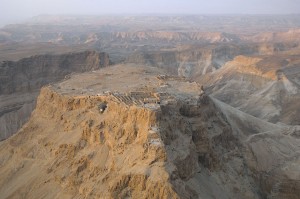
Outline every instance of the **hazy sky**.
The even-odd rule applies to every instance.
[[[145,14],[149,13],[154,14],[216,14],[279,14],[300,13],[300,0],[0,0],[0,25],[17,22],[26,18],[42,14],[87,14],[92,15],[115,14]]]

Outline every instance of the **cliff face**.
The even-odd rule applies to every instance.
[[[1,167],[9,169],[9,162],[14,160],[11,152],[17,150],[23,159],[16,164],[19,169],[23,167],[27,174],[23,175],[16,170],[11,170],[1,182],[1,197],[18,197],[22,195],[32,198],[40,198],[44,196],[48,198],[61,197],[72,198],[76,197],[123,198],[130,196],[137,198],[176,198],[177,194],[172,189],[170,183],[166,183],[169,178],[162,162],[166,156],[165,151],[159,146],[147,146],[147,138],[149,127],[157,122],[158,113],[143,109],[131,107],[127,109],[124,105],[116,103],[109,98],[89,98],[88,96],[80,98],[63,96],[45,87],[41,92],[36,108],[30,120],[13,139],[0,147],[7,145],[12,149],[1,158]],[[18,187],[6,189],[4,181],[9,179],[13,175],[18,173],[24,178],[28,173],[31,177],[20,183]],[[108,102],[108,107],[104,114],[100,114],[98,106],[103,101]],[[33,192],[27,192],[26,186],[38,188]],[[151,163],[153,167],[146,167]],[[38,144],[33,146],[33,142]]]
[[[39,55],[27,58],[22,59],[16,62],[6,61],[2,62],[0,66],[0,94],[10,94],[16,92],[29,92],[41,88],[43,85],[63,79],[68,74],[75,72],[82,72],[94,70],[104,67],[109,65],[109,59],[107,54],[103,53],[99,53],[92,51],[85,51],[87,52],[65,54],[63,55]]]
[[[116,102],[111,96],[85,96],[79,97],[64,96],[47,87],[42,89],[35,109],[30,120],[16,135],[1,143],[0,148],[1,152],[0,161],[1,168],[0,173],[2,177],[0,181],[1,187],[0,192],[2,197],[51,198],[60,197],[71,198],[77,197],[90,198],[127,198],[196,198],[210,194],[217,197],[221,195],[222,186],[218,186],[216,192],[211,193],[205,188],[198,189],[192,182],[202,181],[199,172],[206,173],[219,170],[221,165],[217,162],[222,158],[221,153],[234,150],[234,139],[232,139],[229,127],[219,114],[217,115],[213,104],[207,97],[203,98],[201,107],[193,106],[186,106],[182,104],[162,106],[160,110],[154,110],[133,106],[128,107],[122,103]],[[244,196],[243,192],[231,193],[227,189],[225,197]],[[102,103],[107,103],[107,108],[102,115],[98,107]],[[233,186],[229,182],[228,187]]]
[[[16,62],[8,61],[2,62],[0,66],[0,96],[1,100],[0,105],[0,140],[7,138],[18,130],[28,119],[35,105],[35,101],[38,94],[38,90],[44,85],[64,79],[69,74],[73,72],[84,72],[98,69],[109,65],[109,59],[107,54],[103,53],[99,53],[92,51],[85,51],[87,52],[65,54],[61,55],[40,55],[22,59]]]

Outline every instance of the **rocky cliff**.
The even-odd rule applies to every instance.
[[[98,69],[109,65],[109,56],[105,53],[98,53],[94,51],[84,51],[86,52],[73,53],[58,55],[38,55],[16,61],[3,61],[0,65],[0,96],[1,100],[0,105],[0,139],[5,139],[20,128],[29,117],[35,105],[35,100],[38,94],[39,89],[43,86],[50,83],[62,80],[72,73],[89,71]]]
[[[299,126],[290,127],[272,124],[241,112],[203,93],[200,86],[194,82],[186,82],[181,78],[164,75],[164,71],[154,68],[120,65],[93,72],[73,76],[68,80],[42,89],[38,99],[37,106],[28,123],[15,135],[0,143],[0,198],[158,198],[269,198],[280,198],[295,199],[299,194],[299,167],[295,166],[299,163]],[[89,92],[82,95],[82,90],[88,88]]]
[[[39,55],[26,58],[20,60],[15,62],[9,61],[3,61],[0,66],[0,71],[1,75],[0,80],[0,94],[10,94],[16,92],[29,92],[39,88],[45,84],[63,79],[67,75],[73,72],[82,72],[94,70],[98,69],[105,66],[109,65],[109,59],[107,54],[103,53],[98,53],[94,51],[86,51],[86,52],[63,54],[64,55]]]
[[[99,96],[79,96],[63,95],[60,90],[46,86],[42,90],[38,99],[37,106],[29,121],[16,135],[1,143],[0,148],[1,152],[0,161],[1,187],[0,192],[2,198],[13,197],[38,198],[44,197],[49,198],[72,198],[76,197],[88,198],[195,198],[207,196],[209,198],[218,197],[224,194],[223,185],[216,185],[216,191],[212,192],[200,184],[200,181],[209,185],[205,181],[210,172],[221,171],[220,161],[223,153],[228,153],[235,150],[235,139],[232,137],[230,127],[218,112],[210,99],[204,95],[197,105],[189,105],[179,99],[173,103],[162,105],[159,109],[155,109],[133,105],[129,106],[109,95]],[[226,189],[225,198],[253,196],[252,191],[245,193],[239,190],[234,193]],[[106,103],[107,107],[103,114],[98,110],[101,103]],[[233,184],[228,183],[228,187],[232,188]],[[244,180],[245,184],[249,184],[248,180]],[[216,183],[214,178],[212,183]]]

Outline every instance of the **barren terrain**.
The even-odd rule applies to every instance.
[[[101,16],[39,16],[25,23],[6,26],[0,29],[0,141],[0,198],[174,198],[195,198],[298,199],[300,194],[300,49],[300,19],[299,15],[269,16],[204,16]]]
[[[28,123],[16,135],[1,143],[1,188],[2,197],[51,198],[97,197],[104,198],[122,198],[126,197],[141,198],[212,198],[216,197],[229,198],[258,198],[268,196],[296,198],[299,194],[297,177],[292,174],[300,172],[296,166],[299,159],[299,140],[297,136],[300,127],[271,124],[239,111],[232,107],[209,97],[201,90],[201,86],[195,82],[190,83],[181,78],[167,75],[159,69],[132,65],[121,65],[79,75],[72,75],[69,80],[43,88],[38,99],[37,107]],[[100,107],[103,102],[107,107],[102,114]],[[287,184],[294,184],[294,192],[287,188]],[[151,101],[151,99],[158,99],[159,103]],[[27,192],[30,186],[33,191]]]

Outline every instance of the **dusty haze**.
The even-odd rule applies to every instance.
[[[105,0],[101,1],[91,0],[62,0],[1,0],[0,15],[0,26],[12,23],[17,23],[25,21],[34,16],[44,14],[65,14],[88,15],[126,14],[177,14],[295,14],[300,13],[299,0],[248,0],[244,1],[232,0],[225,1],[217,0],[206,1],[188,0],[184,1],[176,0],[151,0],[153,1],[143,0],[138,1],[132,0],[117,0],[113,1]]]

